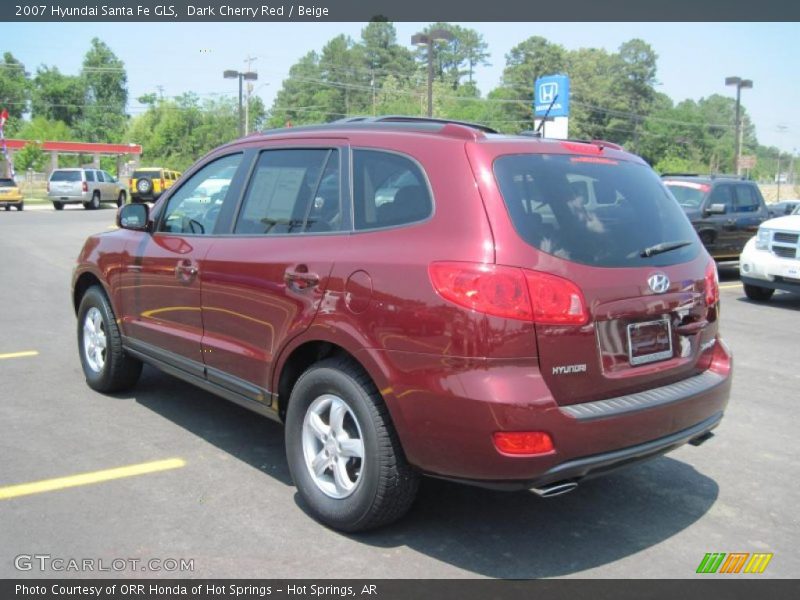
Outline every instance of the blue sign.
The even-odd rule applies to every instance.
[[[534,98],[534,113],[536,117],[543,117],[546,113],[550,117],[565,117],[569,115],[569,77],[566,75],[549,75],[537,79],[535,83]]]

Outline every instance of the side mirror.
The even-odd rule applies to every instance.
[[[705,210],[706,214],[711,215],[715,215],[724,214],[727,212],[727,208],[725,204],[721,203],[712,204]]]
[[[141,203],[133,203],[124,205],[118,209],[116,221],[118,228],[139,231],[149,231],[150,227],[149,218],[149,208],[147,204]]]

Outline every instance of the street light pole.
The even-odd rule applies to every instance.
[[[238,79],[238,105],[239,127],[239,137],[243,137],[245,135],[244,128],[243,105],[243,80],[252,81],[258,79],[257,73],[251,71],[243,72],[235,70],[224,70],[223,77],[227,79]]]
[[[743,79],[737,76],[732,76],[725,79],[725,85],[736,85],[736,91],[735,126],[735,150],[734,155],[736,174],[740,176],[741,172],[740,162],[741,156],[742,137],[741,110],[741,90],[753,88],[753,84],[752,80]]]
[[[414,34],[411,39],[411,43],[418,46],[427,46],[427,60],[428,64],[427,85],[427,117],[432,118],[433,84],[433,62],[434,42],[439,40],[446,41],[454,39],[453,35],[450,31],[443,29],[434,29],[427,34],[421,33]]]

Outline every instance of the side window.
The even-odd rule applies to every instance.
[[[237,234],[258,234],[267,235],[333,231],[339,230],[341,223],[339,165],[339,154],[337,150],[325,149],[289,149],[285,150],[267,150],[262,152],[250,181],[242,208],[234,230]]]
[[[160,231],[181,234],[207,235],[213,232],[216,221],[232,180],[242,159],[242,154],[232,154],[218,159],[204,166],[179,188],[170,198],[161,222]]]
[[[708,206],[715,204],[724,204],[726,208],[726,213],[733,212],[734,208],[733,195],[733,186],[725,184],[726,185],[720,185],[713,189],[709,197]]]
[[[93,182],[95,181],[95,172],[90,170],[86,170],[88,171],[85,171],[86,181]]]
[[[408,158],[395,154],[380,151],[364,150],[356,150],[354,154],[353,171],[355,229],[360,230],[401,225],[417,222],[425,219],[432,214],[433,204],[425,178],[419,166]]]
[[[758,198],[754,189],[751,185],[737,185],[736,189],[735,208],[736,212],[743,212],[747,213],[752,212],[758,212],[760,205],[759,198]]]

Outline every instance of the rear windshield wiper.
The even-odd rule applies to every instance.
[[[641,251],[639,255],[644,258],[645,258],[677,249],[691,245],[693,241],[682,240],[684,241],[673,241],[660,243],[646,248]]]

